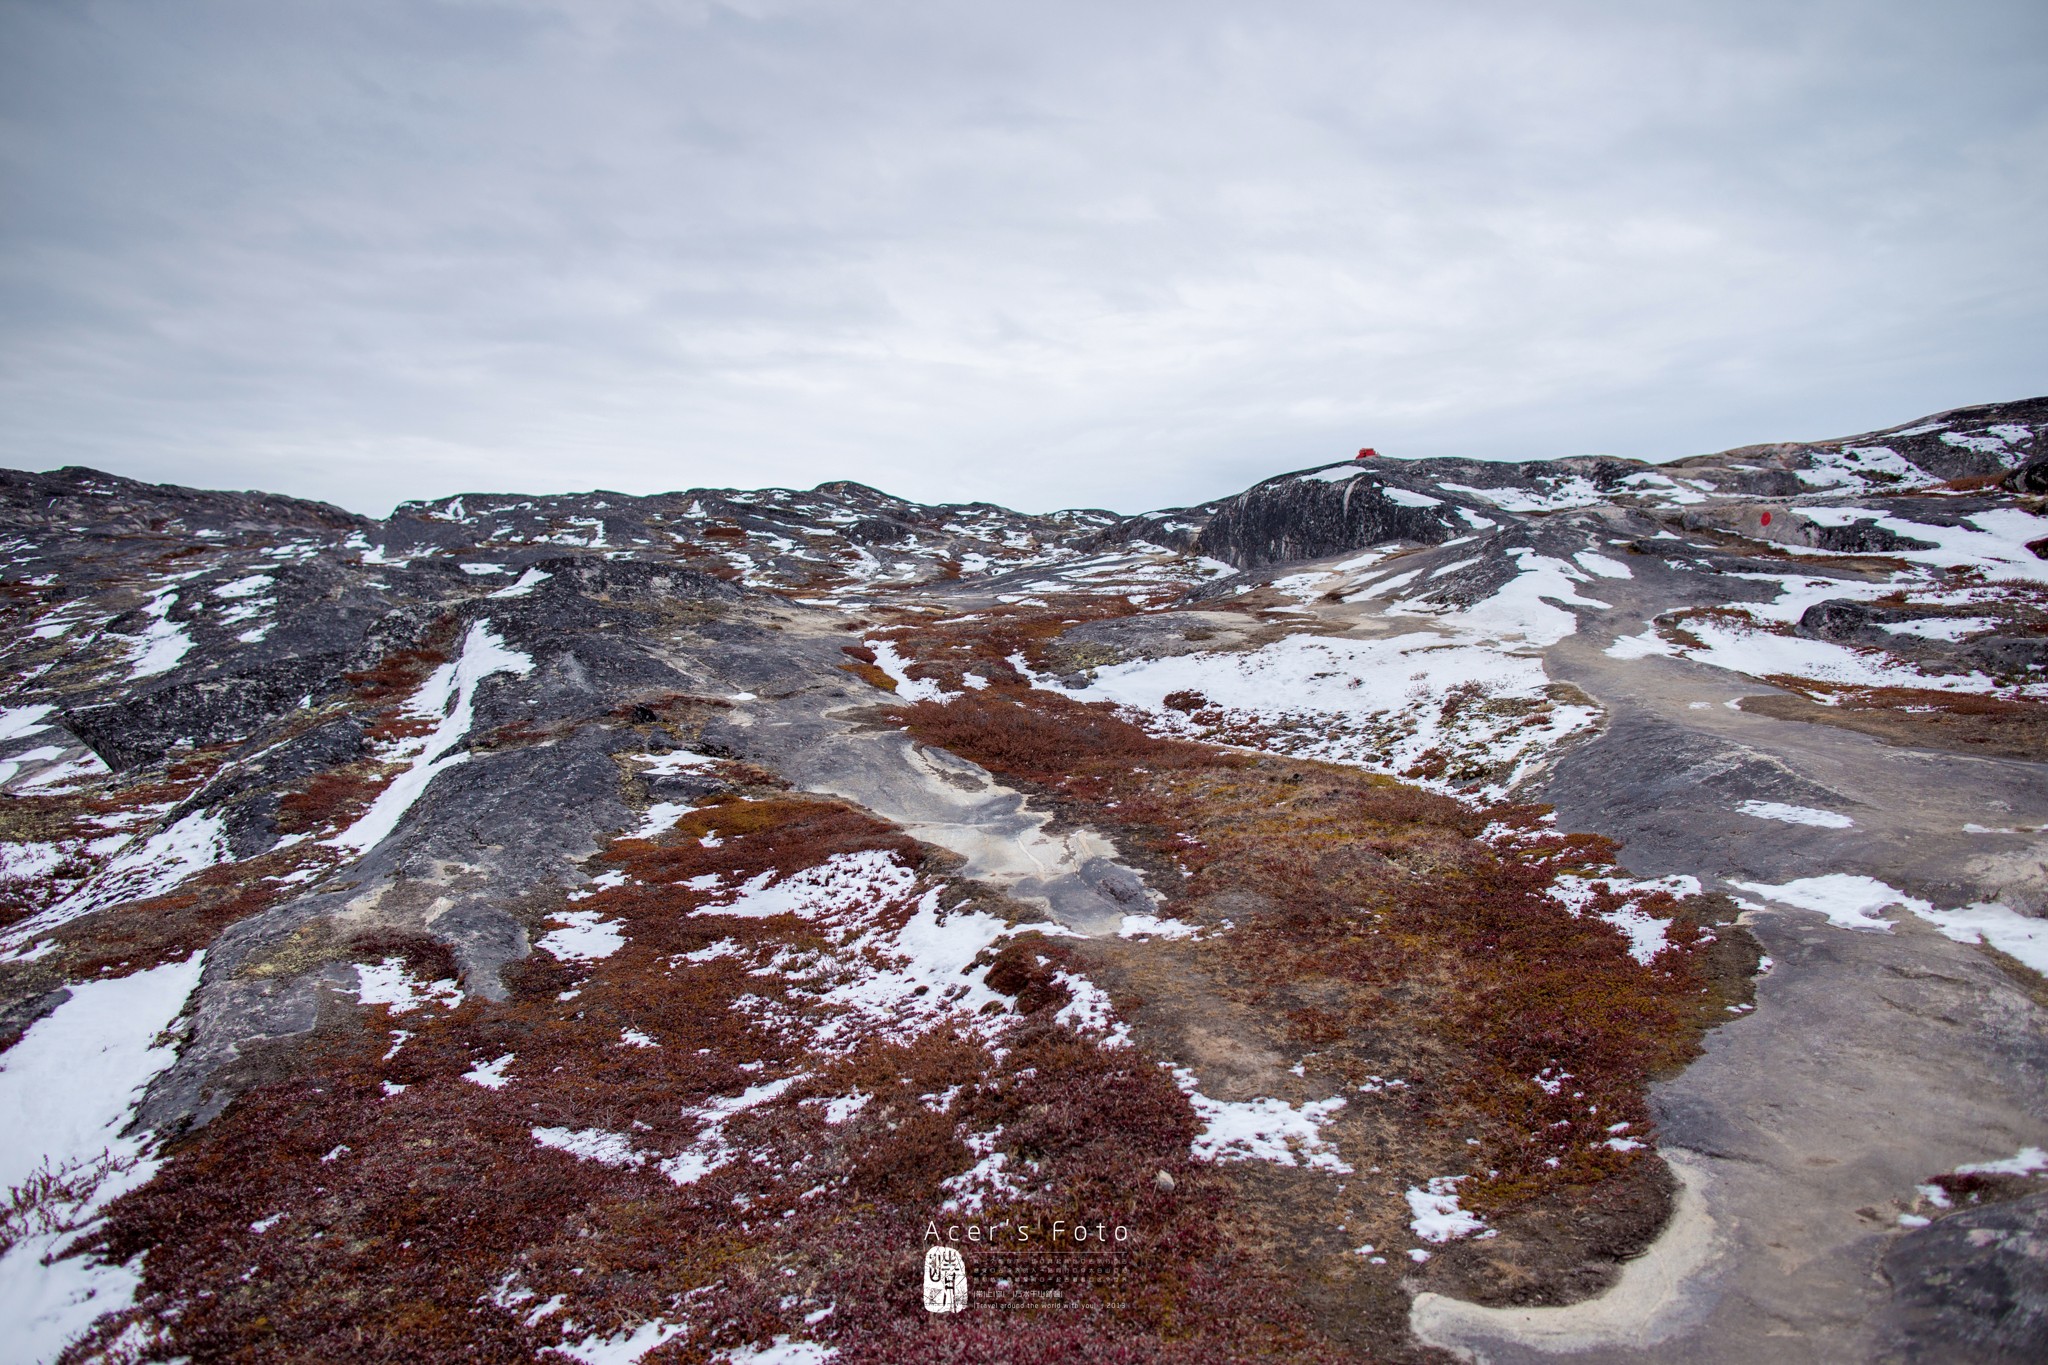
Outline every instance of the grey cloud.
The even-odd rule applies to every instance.
[[[914,496],[1137,508],[1201,498],[1367,441],[1406,453],[1526,457],[1593,450],[1660,458],[1752,440],[1833,434],[1941,407],[2043,391],[2048,288],[2037,237],[2048,203],[2043,12],[2032,4],[1405,5],[650,3],[115,3],[0,7],[0,462],[36,468],[78,462],[175,482],[275,487],[380,512],[397,499],[479,488],[657,488],[858,478]]]

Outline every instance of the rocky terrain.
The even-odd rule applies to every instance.
[[[1280,475],[1221,501],[1135,516],[912,504],[868,488],[460,497],[369,519],[284,497],[144,485],[85,469],[0,473],[0,1190],[0,1360],[1109,1361],[2027,1361],[2048,1351],[2048,398],[1943,413],[1846,440],[1759,446],[1673,461],[1350,461]],[[935,1242],[965,1256],[966,1310],[927,1313],[920,1285]]]

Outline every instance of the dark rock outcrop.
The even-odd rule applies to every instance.
[[[1881,1266],[1896,1295],[1885,1316],[1885,1360],[1910,1365],[1968,1361],[1989,1365],[2030,1365],[2048,1358],[2048,1192],[2006,1203],[1961,1210],[1900,1238],[1885,1255]]]
[[[1876,554],[1892,553],[1904,550],[1928,550],[1936,548],[1936,542],[1901,535],[1872,521],[1858,521],[1838,526],[1817,526],[1813,529],[1812,538],[1815,547],[1841,553]]]
[[[1434,498],[1431,505],[1406,505],[1388,496],[1384,483],[1360,470],[1357,475],[1333,480],[1317,477],[1317,471],[1267,480],[1222,505],[1195,539],[1200,552],[1241,568],[1313,558],[1397,540],[1436,544],[1450,537],[1449,506]]]

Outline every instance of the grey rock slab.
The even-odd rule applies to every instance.
[[[2048,1014],[1989,956],[1905,915],[1887,932],[1844,930],[1809,912],[1773,909],[1744,916],[1775,965],[1759,983],[1756,1011],[1709,1034],[1704,1057],[1652,1092],[1662,1148],[1693,1176],[1700,1204],[1664,1235],[1682,1245],[1710,1224],[1714,1251],[1649,1295],[1628,1281],[1592,1306],[1509,1314],[1435,1298],[1418,1302],[1415,1325],[1424,1338],[1475,1361],[1849,1362],[1877,1359],[1893,1295],[1879,1267],[1903,1233],[1896,1220],[1930,1176],[2048,1142]],[[2048,816],[2048,772],[2041,765],[1901,749],[1856,734],[1729,710],[1726,701],[1759,688],[1750,680],[1669,659],[1609,660],[1598,646],[1637,623],[1619,619],[1547,652],[1552,675],[1577,683],[1608,710],[1602,732],[1562,756],[1541,783],[1564,825],[1623,838],[1622,862],[1637,874],[1687,873],[1770,882],[1835,872],[1861,872],[1952,905],[1985,894],[1980,840],[1960,830],[1994,805],[2022,821]],[[1973,1359],[1970,1319],[1914,1318],[1913,1359]],[[1812,805],[1852,816],[1853,830],[1818,829],[1753,819],[1733,809],[1744,798]]]
[[[1034,811],[1025,795],[1003,785],[981,767],[896,732],[866,728],[827,712],[791,718],[787,704],[749,708],[706,729],[720,748],[775,769],[801,789],[844,798],[902,826],[914,837],[956,853],[963,859],[962,875],[985,882],[1017,900],[1039,906],[1061,924],[1085,934],[1114,934],[1124,913],[1151,911],[1155,901],[1137,873],[1119,863],[1112,843],[1088,829],[1049,830],[1051,815]]]
[[[1701,1191],[1697,1209],[1683,1210],[1645,1260],[1697,1245],[1705,1218],[1713,1246],[1652,1295],[1625,1280],[1594,1306],[1518,1313],[1437,1300],[1417,1305],[1416,1325],[1426,1339],[1470,1359],[1502,1365],[1565,1358],[1589,1362],[1653,1361],[1705,1365],[1728,1361],[1855,1362],[1875,1359],[1891,1292],[1878,1268],[1904,1234],[1896,1217],[1913,1203],[1915,1185],[1962,1163],[2000,1158],[2048,1138],[2048,1017],[1981,954],[1909,921],[1891,933],[1844,931],[1797,912],[1771,912],[1751,922],[1777,966],[1759,983],[1756,1011],[1710,1034],[1705,1057],[1652,1093],[1662,1148]],[[1924,1359],[1971,1360],[1964,1339],[1922,1324]]]
[[[1879,1316],[1877,1359],[1888,1365],[1932,1365],[1961,1357],[1988,1365],[2032,1365],[2048,1358],[2048,1192],[1993,1206],[1961,1210],[1897,1240],[1883,1258],[1883,1273],[1895,1290],[1893,1301]]]
[[[805,637],[789,632],[754,640],[719,661],[718,684],[756,694],[705,727],[706,748],[771,768],[803,790],[841,797],[903,827],[914,837],[952,851],[965,860],[961,873],[1044,910],[1063,925],[1086,934],[1116,933],[1124,913],[1151,911],[1156,900],[1135,871],[1117,861],[1115,847],[1099,833],[1083,828],[1051,829],[1051,817],[977,765],[853,713],[894,700],[890,695],[841,673],[846,685],[812,681],[836,675],[843,635]],[[768,689],[795,682],[796,688],[772,696]]]
[[[1557,806],[1561,822],[1623,840],[1623,863],[1643,876],[1678,872],[1772,883],[1833,872],[1858,871],[1948,906],[1993,896],[2038,914],[2048,887],[2027,885],[2024,862],[2000,876],[1984,865],[1987,854],[2002,852],[1965,826],[2020,827],[2048,825],[2048,766],[2017,760],[1899,747],[1860,733],[1732,709],[1734,699],[1773,690],[1745,677],[1692,662],[1661,658],[1615,660],[1603,654],[1597,638],[1573,637],[1546,653],[1547,670],[1591,694],[1608,712],[1602,732],[1559,757],[1536,793]],[[1834,810],[1856,822],[1845,831],[1786,824],[1739,813],[1745,799]]]

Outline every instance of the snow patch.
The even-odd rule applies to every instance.
[[[435,731],[423,738],[404,741],[388,756],[391,761],[409,761],[409,765],[377,797],[366,812],[348,829],[327,843],[361,854],[387,838],[437,775],[470,759],[468,752],[452,752],[471,729],[476,691],[484,679],[502,672],[524,677],[532,671],[534,661],[524,653],[511,649],[491,629],[488,621],[472,622],[458,660],[437,668],[406,706],[409,715],[440,719]]]
[[[1194,937],[1199,933],[1198,927],[1175,919],[1159,917],[1147,914],[1125,914],[1120,921],[1119,936],[1126,938],[1156,937],[1170,939],[1181,939]]]
[[[635,1150],[631,1138],[627,1135],[596,1128],[574,1130],[561,1127],[536,1127],[531,1130],[532,1138],[541,1146],[562,1151],[579,1158],[614,1167],[636,1166],[645,1162],[646,1155]]]
[[[158,1038],[178,1017],[201,976],[203,953],[122,978],[72,984],[70,998],[32,1026],[0,1060],[0,1191],[20,1186],[39,1172],[101,1174],[81,1204],[48,1211],[64,1223],[91,1225],[99,1208],[149,1181],[159,1165],[147,1138],[123,1135],[135,1101],[148,1083],[176,1059],[176,1045]],[[113,1266],[67,1252],[74,1243],[73,1232],[27,1231],[0,1259],[0,1322],[6,1323],[9,1359],[51,1361],[101,1314],[128,1306],[140,1284],[139,1262]]]
[[[624,945],[625,940],[616,922],[602,919],[596,911],[564,911],[551,917],[562,925],[539,937],[535,946],[563,961],[588,962],[610,957]]]
[[[507,1053],[488,1063],[481,1063],[462,1075],[462,1079],[491,1090],[501,1090],[512,1082],[504,1073],[506,1069],[515,1058],[515,1054]]]
[[[0,709],[0,742],[26,737],[51,728],[44,720],[55,708],[53,704],[42,703]]]
[[[1743,814],[1758,818],[1822,828],[1843,829],[1854,827],[1853,818],[1835,812],[1791,804],[1758,800],[1745,800],[1736,808]]]
[[[908,662],[899,656],[890,641],[871,639],[863,643],[876,654],[876,666],[895,682],[897,695],[908,702],[927,701],[944,702],[956,699],[960,694],[946,691],[933,681],[911,679],[907,672]]]
[[[1405,1197],[1411,1211],[1410,1229],[1423,1241],[1439,1244],[1487,1231],[1484,1222],[1476,1215],[1461,1208],[1455,1187],[1469,1176],[1442,1176],[1430,1179],[1425,1186],[1408,1188]]]
[[[383,1005],[394,1015],[406,1013],[431,1003],[452,1009],[461,1005],[464,995],[456,981],[447,979],[422,984],[411,976],[402,958],[388,957],[377,963],[357,964],[357,996],[362,1006]]]
[[[488,596],[493,599],[508,599],[521,597],[531,594],[538,585],[552,578],[551,572],[530,568],[514,583],[504,588],[492,592]]]
[[[609,1336],[589,1335],[573,1343],[568,1342],[545,1349],[545,1353],[564,1355],[584,1365],[634,1365],[644,1356],[686,1331],[688,1324],[672,1324],[656,1319],[642,1323],[630,1331]]]
[[[1955,1174],[2010,1175],[2022,1176],[2048,1170],[2048,1152],[2039,1147],[2022,1148],[2014,1157],[1990,1162],[1969,1164],[1955,1168]]]
[[[142,609],[152,620],[131,647],[129,680],[134,681],[168,672],[175,668],[194,643],[182,625],[170,620],[168,613],[178,598],[174,589],[164,589],[155,594]]]
[[[1337,1149],[1322,1137],[1321,1130],[1347,1102],[1341,1096],[1296,1106],[1274,1097],[1234,1102],[1214,1100],[1200,1093],[1193,1073],[1177,1068],[1176,1078],[1204,1127],[1191,1144],[1191,1153],[1198,1159],[1215,1162],[1263,1160],[1290,1167],[1303,1165],[1345,1175],[1355,1169],[1343,1160]]]
[[[1926,900],[1908,895],[1874,878],[1850,874],[1832,874],[1775,885],[1749,882],[1730,882],[1734,886],[1782,904],[1825,914],[1830,922],[1842,927],[1890,932],[1891,924],[1877,915],[1888,909],[1902,909],[1928,922],[1948,938],[1961,943],[1988,945],[2018,960],[2036,972],[2048,974],[2048,920],[2024,915],[1999,902],[1979,902],[1949,910],[1938,909]]]
[[[824,1365],[838,1356],[838,1349],[809,1341],[795,1340],[785,1333],[774,1337],[768,1345],[736,1348],[724,1355],[723,1365]]]

